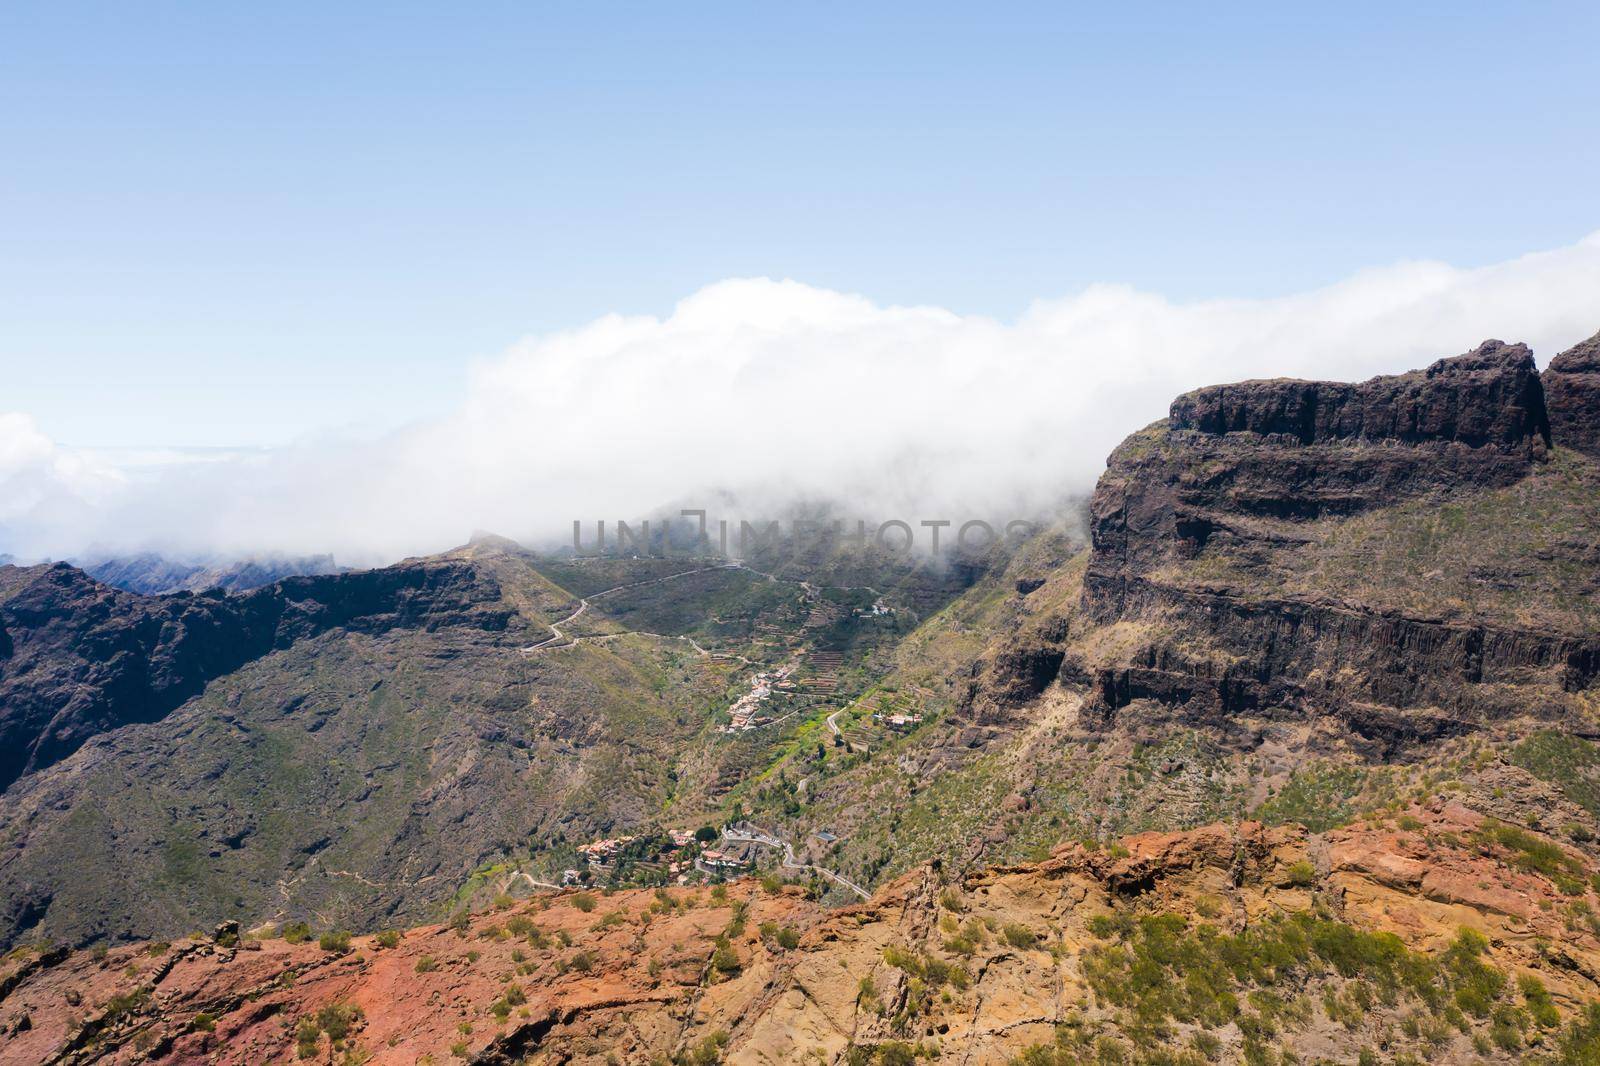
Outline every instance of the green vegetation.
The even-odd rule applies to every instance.
[[[1021,950],[1030,950],[1036,947],[1038,943],[1038,936],[1034,931],[1025,926],[1014,923],[1007,923],[1002,927],[1001,934],[1004,941],[1012,947]]]
[[[313,1015],[301,1018],[296,1028],[297,1055],[301,1060],[316,1057],[322,1035],[326,1034],[333,1049],[337,1051],[343,1048],[344,1043],[364,1017],[361,1010],[353,1005],[337,1002],[324,1006]]]
[[[1411,951],[1393,934],[1366,932],[1318,914],[1303,912],[1273,917],[1237,934],[1226,934],[1206,923],[1193,924],[1182,914],[1105,917],[1090,924],[1094,934],[1114,942],[1092,949],[1084,956],[1084,973],[1101,1007],[1121,1011],[1121,1032],[1146,1053],[1159,1045],[1174,1023],[1206,1030],[1233,1025],[1243,1034],[1245,1060],[1271,1061],[1270,1042],[1281,1030],[1303,1027],[1313,1018],[1312,990],[1320,987],[1320,1005],[1327,1018],[1355,1031],[1378,1003],[1395,1010],[1409,1002],[1416,1008],[1401,1024],[1407,1035],[1432,1047],[1448,1040],[1451,1027],[1469,1029],[1474,1018],[1488,1025],[1487,1039],[1505,1046],[1514,1039],[1519,1047],[1531,1018],[1546,1026],[1554,1024],[1554,1012],[1542,985],[1535,980],[1518,982],[1527,1011],[1516,1008],[1506,976],[1482,958],[1488,942],[1467,928],[1437,958]],[[1065,1049],[1084,1050],[1077,1030],[1055,1048],[1042,1049],[1018,1061],[1048,1064]],[[1216,1046],[1207,1041],[1193,1053],[1205,1059]]]
[[[1541,874],[1551,879],[1560,891],[1571,896],[1581,895],[1585,887],[1585,868],[1581,861],[1550,841],[1509,825],[1489,819],[1474,835],[1475,840],[1487,850],[1502,849],[1510,853],[1509,862],[1516,868]]]
[[[1318,762],[1297,770],[1285,785],[1254,812],[1254,817],[1267,824],[1301,823],[1314,832],[1322,832],[1353,820],[1359,812],[1355,802],[1366,780],[1366,772],[1356,767]]]
[[[318,945],[322,951],[342,954],[349,951],[351,946],[351,935],[348,931],[339,930],[324,932],[319,938]]]
[[[1600,745],[1581,738],[1553,731],[1541,731],[1530,736],[1511,751],[1509,761],[1536,776],[1559,787],[1569,800],[1587,810],[1592,815],[1600,819]]]

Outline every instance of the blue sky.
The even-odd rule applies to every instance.
[[[376,431],[446,412],[468,392],[467,370],[528,334],[578,327],[608,312],[668,314],[677,301],[722,278],[763,276],[1012,321],[1036,299],[1068,296],[1095,282],[1121,282],[1180,301],[1281,296],[1333,283],[1364,268],[1423,258],[1470,268],[1577,241],[1600,227],[1600,82],[1593,63],[1600,11],[1594,4],[1233,5],[891,4],[14,4],[0,9],[0,409],[26,412],[53,441],[87,447],[278,445],[320,430]]]

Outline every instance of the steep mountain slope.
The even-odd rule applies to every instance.
[[[0,944],[42,935],[75,943],[177,933],[224,919],[303,918],[366,927],[392,916],[418,921],[438,915],[478,868],[554,841],[569,854],[572,841],[654,822],[666,809],[697,824],[714,813],[717,792],[750,768],[789,725],[734,735],[718,732],[754,672],[820,647],[837,648],[834,684],[847,686],[909,624],[850,608],[846,592],[753,572],[716,560],[551,560],[486,537],[461,550],[376,571],[290,579],[251,593],[138,597],[108,588],[67,566],[0,571],[0,611],[10,643],[0,679],[0,719],[16,754],[0,807]],[[583,597],[553,583],[540,568],[581,586]],[[943,589],[944,576],[932,574],[918,588]]]
[[[1478,1061],[1590,1062],[1600,1058],[1600,629],[1598,337],[1538,370],[1526,348],[1495,342],[1413,373],[1358,384],[1268,381],[1199,389],[1115,451],[1089,509],[1090,547],[1058,528],[970,569],[921,577],[844,561],[547,560],[489,543],[410,567],[464,567],[471,577],[434,591],[452,622],[433,626],[410,605],[371,614],[280,594],[260,598],[272,632],[263,650],[151,722],[113,727],[0,796],[0,881],[11,939],[115,940],[237,916],[368,930],[432,913],[451,896],[494,912],[355,946],[192,940],[154,955],[119,946],[102,960],[27,948],[0,975],[0,1021],[35,1058],[258,1061],[300,1053],[397,1061],[678,1061],[906,1063],[917,1047],[965,1062]],[[645,875],[578,859],[575,839],[710,824],[770,877],[727,890],[747,915],[701,888],[513,900],[571,863],[601,883],[638,884]],[[732,726],[728,706],[780,663],[795,668],[760,729]],[[221,596],[101,611],[207,610],[153,626],[150,658],[206,624]],[[35,612],[8,629],[26,652],[74,645],[73,621]],[[0,612],[36,601],[48,571],[0,571]]]
[[[456,559],[447,558],[340,576],[294,578],[239,597],[220,593],[149,598],[110,589],[67,564],[5,570],[0,578],[0,787],[8,786],[23,773],[44,769],[72,753],[91,736],[130,723],[156,721],[201,691],[207,683],[273,651],[333,629],[376,634],[398,629],[462,626],[489,631],[503,631],[515,617],[487,576]]]
[[[1071,539],[1041,538],[906,640],[897,665],[872,694],[838,716],[847,744],[795,752],[743,806],[753,820],[797,843],[803,855],[866,883],[935,857],[971,866],[1036,854],[1064,837],[1092,838],[1251,816],[1334,825],[1447,779],[1503,818],[1551,817],[1552,796],[1519,759],[1555,736],[1585,768],[1600,728],[1596,673],[1600,658],[1600,463],[1558,427],[1595,423],[1574,413],[1580,391],[1564,383],[1563,417],[1550,417],[1544,382],[1572,374],[1569,352],[1541,380],[1525,347],[1495,343],[1415,373],[1363,383],[1259,382],[1205,389],[1174,402],[1172,417],[1132,436],[1112,456],[1092,504],[1093,550],[1073,555]],[[909,696],[930,712],[910,729],[886,728],[871,712]],[[1556,801],[1565,821],[1594,828],[1595,806]]]
[[[1325,835],[1252,823],[1130,838],[1107,851],[1067,845],[1046,862],[956,876],[925,866],[886,886],[868,903],[827,912],[793,889],[764,890],[752,880],[727,888],[564,894],[506,906],[457,925],[320,943],[244,938],[230,925],[214,936],[93,953],[15,953],[0,966],[0,1063],[354,1061],[379,1063],[542,1062],[908,1063],[923,1055],[958,1062],[1253,1062],[1456,1061],[1586,1063],[1600,1053],[1600,951],[1592,863],[1539,836],[1493,823],[1461,807],[1437,803]]]

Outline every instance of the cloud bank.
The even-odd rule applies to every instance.
[[[458,410],[376,440],[313,439],[280,450],[129,468],[55,445],[23,414],[0,415],[0,550],[24,557],[62,557],[97,549],[200,553],[333,552],[345,563],[375,563],[450,547],[478,528],[526,539],[569,536],[572,520],[639,519],[664,504],[692,506],[719,491],[741,493],[744,518],[798,496],[844,500],[868,517],[1017,516],[1090,488],[1111,448],[1125,435],[1164,414],[1172,396],[1200,385],[1267,375],[1354,379],[1416,367],[1492,337],[1529,342],[1542,361],[1600,329],[1600,233],[1571,246],[1473,270],[1415,261],[1367,271],[1316,291],[1275,299],[1179,303],[1113,284],[1037,303],[1011,323],[929,307],[896,307],[791,281],[729,279],[694,292],[665,317],[610,315],[568,332],[530,337],[472,371],[467,398]]]

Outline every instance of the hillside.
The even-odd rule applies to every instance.
[[[786,737],[784,724],[733,736],[718,731],[756,671],[820,648],[838,648],[833,686],[849,689],[915,614],[901,599],[949,596],[947,575],[933,572],[884,593],[903,607],[885,619],[857,618],[836,591],[706,560],[552,560],[488,537],[457,551],[376,571],[287,579],[253,592],[143,597],[108,588],[68,565],[0,570],[0,624],[7,641],[0,663],[0,734],[7,756],[0,822],[0,945],[40,936],[76,944],[180,933],[226,920],[300,919],[367,927],[384,920],[437,918],[480,868],[548,847],[570,856],[571,842],[657,822],[664,809],[694,825],[715,817],[721,791]],[[545,572],[579,586],[581,595],[557,585]]]
[[[393,1061],[826,1061],[903,1063],[916,1053],[967,1062],[1595,1061],[1600,1055],[1600,625],[1599,337],[1538,367],[1526,347],[1494,341],[1410,373],[1355,384],[1272,380],[1197,389],[1114,451],[1087,510],[1088,544],[1065,522],[1003,552],[927,567],[861,552],[679,560],[538,556],[496,539],[382,571],[288,580],[245,594],[131,598],[68,568],[0,569],[3,718],[26,752],[0,802],[0,884],[13,978],[0,977],[0,1021],[40,1057],[274,1062],[291,1052]],[[329,937],[327,950],[302,940],[297,923]],[[108,947],[64,956],[50,942]],[[182,934],[230,921],[220,939]],[[725,870],[761,874],[715,889]]]
[[[825,911],[793,888],[672,889],[563,894],[504,906],[456,924],[318,941],[220,928],[216,935],[88,953],[13,953],[0,972],[0,1063],[352,1061],[378,1063],[842,1062],[903,1064],[928,1053],[959,1062],[1113,1062],[1468,1061],[1591,1062],[1600,1051],[1599,956],[1592,863],[1538,835],[1491,823],[1460,806],[1435,803],[1325,834],[1244,824],[1134,837],[1101,851],[1068,844],[1046,862],[958,876],[925,866],[886,886],[867,904]]]

